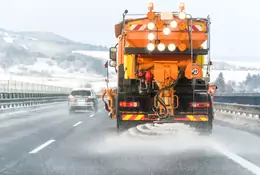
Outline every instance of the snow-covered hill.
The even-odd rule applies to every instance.
[[[78,43],[52,33],[46,32],[16,32],[0,29],[0,59],[1,63],[0,72],[1,76],[0,79],[8,79],[21,80],[29,82],[40,82],[45,84],[75,87],[85,82],[89,82],[98,81],[105,86],[104,79],[105,79],[106,71],[103,66],[108,59],[109,55],[107,47]],[[213,60],[213,64],[211,74],[211,81],[214,81],[218,76],[220,72],[222,72],[226,81],[233,80],[231,81],[241,82],[245,80],[249,72],[252,75],[260,73],[260,62],[237,62],[217,60]],[[115,81],[115,73],[114,68],[109,68],[110,76],[110,80]]]
[[[107,48],[103,46],[99,45],[99,46],[95,45],[78,43],[60,36],[53,33],[47,32],[17,32],[9,31],[4,29],[0,29],[0,48],[5,47],[12,47],[20,50],[24,52],[27,51],[33,53],[40,53],[49,57],[51,57],[61,53],[69,53],[74,50],[91,50],[102,51],[107,50]]]
[[[240,61],[227,61],[213,60],[213,65],[211,71],[212,69],[211,76],[211,80],[213,81],[217,78],[221,71],[223,74],[226,82],[227,81],[233,81],[240,82],[245,81],[247,76],[250,72],[251,75],[256,75],[260,74],[260,62],[248,62],[245,60],[244,62]]]
[[[81,76],[96,77],[97,75],[100,77],[104,77],[106,71],[99,68],[104,66],[105,60],[98,55],[95,57],[88,56],[72,51],[76,50],[103,51],[108,49],[106,47],[99,45],[84,44],[75,42],[53,33],[45,32],[16,32],[0,29],[0,59],[1,63],[0,70],[6,74],[12,74],[18,76],[52,77],[58,75],[70,77],[81,75]],[[2,75],[1,77],[6,77]]]

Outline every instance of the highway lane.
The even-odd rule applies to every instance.
[[[223,125],[223,122],[216,121],[213,133],[211,137],[201,137],[194,135],[180,134],[176,137],[168,138],[164,137],[159,139],[147,137],[146,141],[133,136],[129,136],[128,133],[118,136],[115,131],[115,121],[110,121],[105,110],[101,110],[93,116],[91,113],[84,113],[69,115],[66,104],[59,104],[47,109],[31,112],[19,118],[18,116],[11,119],[6,118],[1,121],[0,130],[0,174],[9,175],[28,175],[32,174],[43,175],[49,174],[53,175],[100,174],[147,174],[151,175],[164,174],[213,174],[211,175],[234,174],[249,175],[257,171],[260,164],[260,142],[259,136],[229,126],[230,124]]]
[[[6,117],[2,118],[0,117],[0,156],[0,173],[6,169],[13,166],[21,161],[27,157],[29,150],[41,144],[45,140],[49,140],[50,137],[58,136],[67,135],[74,129],[73,125],[78,122],[82,119],[92,116],[91,113],[81,113],[72,116],[68,114],[67,106],[66,102],[61,104],[56,104],[52,107],[47,108],[38,110],[30,110],[30,113],[22,112],[24,113],[15,113],[8,118]]]

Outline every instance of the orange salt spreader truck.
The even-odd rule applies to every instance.
[[[210,68],[211,64],[209,52],[210,40],[210,18],[195,18],[185,12],[185,4],[181,3],[177,12],[154,12],[154,3],[148,3],[148,14],[142,14],[139,19],[137,14],[128,14],[127,9],[123,14],[123,21],[115,26],[115,34],[118,39],[118,44],[114,47],[110,47],[110,60],[109,65],[116,68],[117,76],[117,90],[108,89],[104,91],[102,98],[110,117],[117,120],[117,127],[118,131],[126,126],[152,122],[163,123],[185,123],[200,130],[204,133],[211,133],[214,116],[213,111],[213,94],[210,92],[213,86],[209,86],[210,76]],[[108,104],[104,99],[104,95],[108,95]],[[207,58],[207,63],[203,63],[205,55]]]

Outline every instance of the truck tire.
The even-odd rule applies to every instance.
[[[117,121],[117,132],[118,134],[122,133],[123,129],[123,126],[119,123],[121,122]]]
[[[202,128],[200,128],[201,130],[201,134],[204,135],[211,135],[212,133],[212,131],[213,127],[211,126],[213,126],[212,121],[210,121],[208,122],[203,124]]]
[[[118,134],[122,133],[126,131],[130,128],[131,128],[131,125],[130,127],[129,122],[125,121],[124,122],[117,120],[117,132]]]
[[[125,127],[121,122],[117,121],[117,133],[120,134],[126,131],[126,128]]]
[[[209,121],[201,123],[200,122],[197,128],[198,129],[200,134],[203,135],[211,135],[212,133],[213,127],[213,123],[212,116],[210,116],[209,119]]]

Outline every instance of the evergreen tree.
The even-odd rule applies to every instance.
[[[249,73],[248,72],[246,79],[246,84],[250,82],[252,78],[251,74]]]
[[[221,92],[219,93],[224,92],[225,92],[225,80],[222,72],[221,71],[217,78],[215,82],[215,86],[216,84],[218,88],[218,92]]]

